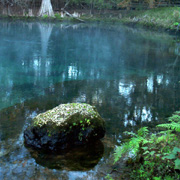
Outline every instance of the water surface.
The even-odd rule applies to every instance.
[[[157,33],[143,30],[124,27],[120,25],[104,24],[71,24],[28,22],[17,21],[15,22],[1,21],[0,24],[0,179],[100,179],[104,176],[103,171],[104,164],[113,152],[114,147],[122,141],[123,135],[123,131],[130,130],[135,130],[144,125],[154,128],[157,123],[165,121],[174,111],[179,110],[180,104],[180,68],[179,51],[180,45],[176,41],[176,37],[163,33]],[[91,147],[76,148],[67,152],[49,155],[26,148],[23,144],[23,132],[34,116],[38,114],[54,107],[62,103],[70,103],[72,102],[84,102],[96,106],[99,112],[106,122],[106,135],[102,142],[95,144]]]

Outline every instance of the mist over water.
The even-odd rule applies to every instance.
[[[124,27],[120,25],[104,24],[65,24],[55,23],[23,22],[19,21],[15,22],[2,21],[0,24],[0,179],[23,179],[41,179],[45,178],[58,179],[94,179],[101,178],[100,172],[103,164],[113,152],[114,146],[119,144],[123,137],[123,131],[136,129],[143,125],[154,127],[157,123],[162,122],[175,111],[179,110],[180,104],[180,45],[175,42],[175,37],[169,35],[164,33],[158,33]],[[57,155],[49,155],[27,149],[23,144],[23,131],[31,121],[33,117],[40,113],[52,108],[62,103],[70,103],[73,102],[84,102],[96,106],[100,114],[106,120],[106,136],[99,145],[95,144],[93,148],[86,147]]]

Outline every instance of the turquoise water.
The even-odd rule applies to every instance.
[[[108,24],[69,24],[29,22],[16,21],[16,22],[1,21],[0,24],[0,179],[94,179],[101,179],[103,175],[103,165],[113,152],[114,147],[122,141],[123,136],[122,132],[128,130],[135,130],[141,126],[146,125],[153,128],[158,123],[163,121],[180,107],[180,44],[176,41],[176,37],[163,33],[158,33],[116,25]],[[54,107],[62,103],[69,103],[72,102],[85,102],[96,106],[99,112],[106,122],[106,135],[102,142],[94,145],[93,147],[85,147],[76,149],[58,154],[45,154],[28,149],[23,144],[23,132],[34,116],[38,114]]]

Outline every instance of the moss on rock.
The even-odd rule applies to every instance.
[[[59,126],[63,126],[67,124],[69,125],[75,122],[78,123],[83,119],[81,119],[77,118],[77,115],[81,115],[79,116],[90,118],[90,119],[99,118],[100,116],[96,109],[92,106],[88,104],[82,103],[72,103],[68,104],[62,104],[44,113],[42,113],[38,115],[34,118],[34,126],[38,126],[40,127],[44,125],[51,125],[59,127]]]
[[[36,148],[49,149],[63,149],[70,146],[77,145],[85,144],[92,141],[97,140],[103,137],[105,133],[105,123],[97,111],[96,108],[88,104],[82,103],[72,103],[68,104],[62,104],[44,113],[42,113],[35,117],[31,126],[26,129],[24,133],[25,143]]]

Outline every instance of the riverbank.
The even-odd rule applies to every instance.
[[[133,11],[129,11],[125,13],[124,11],[120,11],[118,17],[117,16],[107,17],[104,18],[102,15],[96,16],[89,19],[85,18],[87,17],[82,18],[87,21],[99,21],[116,22],[120,22],[127,25],[132,25],[145,27],[150,29],[157,30],[175,31],[179,31],[180,29],[180,7],[166,7],[164,8],[160,8],[145,10]]]
[[[95,15],[91,15],[90,16],[89,11],[85,11],[81,12],[81,10],[77,10],[78,13],[81,14],[80,19],[81,19],[85,22],[100,22],[117,23],[121,23],[126,25],[146,27],[146,28],[154,30],[163,30],[167,31],[178,32],[180,29],[180,7],[166,7],[164,8],[160,8],[145,10],[135,10],[127,11],[123,10],[107,11],[100,13],[98,11],[93,14]],[[1,16],[0,19],[9,19],[14,20],[41,21],[49,21],[54,22],[58,21],[62,22],[66,21],[77,22],[82,22],[78,20],[78,19],[70,17],[64,17],[63,19],[59,13],[55,13],[55,17],[52,18],[47,16],[39,17],[17,16]]]
[[[120,25],[119,28],[122,33],[117,33],[114,31],[109,31],[105,36],[106,38],[108,34],[112,34],[109,38],[101,39],[103,35],[104,31],[98,30],[98,34],[95,33],[95,30],[90,31],[92,36],[87,40],[87,34],[88,28],[85,29],[84,33],[81,34],[82,30],[75,30],[79,33],[71,33],[74,31],[65,30],[64,32],[70,36],[69,38],[65,37],[65,39],[61,30],[59,34],[59,28],[49,26],[52,32],[48,37],[48,26],[44,23],[35,23],[36,28],[30,23],[25,23],[21,26],[18,24],[14,26],[15,23],[12,23],[12,27],[16,27],[16,31],[13,35],[18,38],[11,38],[13,37],[11,32],[5,36],[1,36],[5,39],[1,41],[8,43],[8,49],[12,49],[12,47],[18,47],[19,51],[16,49],[12,51],[12,56],[10,53],[6,53],[7,51],[6,49],[4,50],[5,45],[3,43],[2,49],[4,53],[9,55],[9,62],[11,62],[11,57],[13,57],[13,62],[18,62],[12,64],[14,70],[18,68],[14,68],[14,64],[20,64],[19,68],[23,70],[19,72],[18,77],[20,75],[32,80],[28,84],[23,85],[14,83],[13,88],[11,88],[11,84],[9,84],[9,87],[6,85],[9,89],[13,89],[10,93],[17,98],[14,101],[19,97],[24,100],[24,95],[28,94],[28,93],[35,97],[35,103],[31,103],[35,110],[29,111],[22,108],[28,105],[23,102],[22,107],[18,108],[15,106],[16,111],[20,113],[23,112],[23,113],[28,112],[28,113],[33,112],[37,113],[37,109],[39,111],[41,105],[44,111],[44,107],[49,108],[49,106],[54,106],[60,102],[57,100],[65,101],[64,93],[58,93],[63,91],[69,94],[65,95],[65,97],[68,97],[67,101],[72,101],[74,97],[77,97],[87,91],[86,90],[87,88],[89,92],[93,94],[89,97],[90,101],[97,103],[102,102],[98,108],[103,109],[104,114],[108,111],[107,117],[112,114],[112,122],[110,118],[107,118],[107,123],[109,124],[109,128],[113,133],[120,132],[115,130],[119,128],[122,132],[121,126],[122,128],[123,123],[120,123],[120,117],[126,117],[130,111],[130,105],[124,103],[129,102],[123,97],[127,97],[127,94],[121,94],[124,92],[122,91],[125,87],[125,90],[130,89],[127,93],[130,93],[129,97],[133,97],[131,109],[139,109],[146,107],[150,113],[152,112],[153,118],[156,122],[155,118],[158,113],[158,117],[163,113],[168,111],[172,108],[175,108],[175,103],[178,103],[178,77],[178,73],[173,70],[179,68],[175,65],[178,63],[175,59],[176,54],[178,58],[178,45],[174,46],[166,46],[166,41],[172,42],[168,37],[165,41],[160,41],[164,38],[157,35],[153,32],[149,33],[148,38],[146,34],[144,35],[145,39],[144,38],[139,40],[138,36],[139,32],[138,33],[135,28],[127,28],[137,32],[131,33],[128,31],[127,35],[131,35],[126,38],[126,34]],[[57,77],[61,79],[61,76],[69,78],[74,76],[69,76],[69,66],[71,62],[76,63],[74,68],[74,63],[72,67],[76,72],[76,64],[81,66],[77,68],[77,69],[84,74],[91,73],[91,70],[95,72],[93,76],[96,77],[96,73],[99,70],[92,64],[92,60],[98,61],[97,60],[101,61],[106,62],[110,59],[110,63],[106,65],[102,64],[98,65],[101,69],[101,73],[100,76],[106,77],[110,78],[115,77],[113,81],[108,81],[111,86],[112,93],[109,92],[109,86],[106,85],[107,81],[99,81],[98,79],[97,85],[92,83],[88,80],[83,83],[82,81],[75,82],[74,80],[67,82],[63,83],[56,88],[53,86],[42,92],[45,92],[52,96],[49,97],[47,94],[43,95],[45,97],[45,101],[41,99],[43,98],[37,99],[38,95],[34,96],[37,92],[37,88],[41,90],[44,84],[38,82],[44,82],[43,77],[48,78],[45,76],[43,76],[44,71],[35,64],[36,60],[32,52],[41,52],[41,48],[45,47],[41,45],[42,41],[46,46],[47,52],[52,53],[47,57],[51,60],[48,66],[50,67],[52,64],[57,66],[56,68],[49,68],[48,74],[48,77],[53,78],[52,82],[57,81]],[[109,160],[108,158],[109,165],[106,164],[101,168],[103,172],[107,173],[103,176],[112,177],[115,179],[118,179],[122,172],[121,172],[124,167],[121,167],[122,164],[121,161],[118,161],[119,165],[113,165],[113,159]],[[28,165],[31,160],[29,157],[29,159],[25,156],[21,155],[21,153],[21,152],[14,154],[14,161],[12,161],[11,165],[13,174],[16,170],[14,167],[13,162],[17,160],[19,164],[28,164],[23,168],[23,173],[29,170],[28,172],[31,173],[31,168],[33,170],[32,165]],[[100,22],[98,21],[116,22],[120,22],[124,17],[120,19],[116,17],[107,17],[103,19],[103,17],[95,19],[96,17],[88,19],[89,16],[85,17],[83,18],[87,18],[86,22],[95,21]],[[58,59],[60,56],[53,55],[54,49],[60,49],[61,47],[62,51],[57,51],[57,54],[62,54],[60,53],[68,52],[68,56],[70,54],[65,60],[62,58],[66,63],[62,70]],[[43,20],[44,21],[59,21],[61,25],[61,21],[71,20],[74,21],[73,19],[67,18],[61,19],[55,18],[51,19],[51,18],[44,17],[39,19],[39,21]],[[120,53],[126,63],[127,60],[127,65],[125,66],[132,67],[130,72],[127,71],[130,69],[124,69],[124,65],[121,70],[122,65],[118,62],[119,56]],[[20,118],[16,115],[18,121],[21,120],[20,125],[22,126],[14,126],[20,131],[23,127],[24,120],[28,114],[26,114],[22,117],[20,115]],[[0,126],[4,126],[5,131],[3,135],[7,136],[6,134],[10,134],[9,136],[12,136],[10,129],[9,121],[5,121],[7,122],[9,129],[6,128],[6,124]],[[37,174],[43,174],[43,165],[37,165],[35,164],[38,170],[36,170]],[[97,92],[101,92],[101,99],[93,100],[93,95]],[[50,173],[44,176],[52,178],[54,172],[48,169],[45,170]],[[23,63],[21,68],[21,62],[18,57],[21,57],[30,63]],[[120,84],[122,78],[121,78],[124,73],[126,77],[125,80],[125,84]],[[80,47],[80,53],[72,51],[71,47],[75,48]],[[91,53],[94,52],[94,45],[96,45],[96,51],[97,55],[91,57]],[[40,74],[41,73],[40,77],[37,81],[37,77],[35,73],[33,77],[33,71],[34,71]],[[134,77],[135,69],[138,68],[138,74],[137,79]],[[28,34],[22,33],[21,28],[22,30],[24,26],[27,29],[25,29]],[[24,20],[32,20],[36,21],[38,18],[28,18],[28,17]],[[150,83],[146,88],[146,82],[152,82],[153,78],[155,82],[154,84]],[[12,101],[12,96],[8,95],[5,100],[8,101],[8,99]],[[52,45],[55,38],[59,40],[53,47]],[[155,90],[158,89],[158,91],[153,93],[149,87],[153,87]],[[16,78],[14,75],[11,79],[11,82],[16,82]],[[84,65],[85,62],[87,62],[89,67],[92,69],[87,70],[86,69],[87,65]],[[145,73],[144,68],[148,67],[148,66],[152,68],[147,68],[147,75],[143,74]],[[137,90],[134,93],[133,89],[131,92],[131,87],[136,87]],[[9,162],[7,162],[6,170],[9,172]],[[130,120],[135,118],[133,113],[132,112],[132,116],[128,117]],[[119,134],[121,133],[117,133],[111,137],[120,137]],[[20,154],[23,160],[23,162],[20,162],[19,158]],[[11,25],[7,23],[8,32]],[[86,27],[88,23],[84,24],[78,24]],[[107,94],[110,98],[105,102]],[[109,145],[105,138],[104,144]],[[68,49],[69,44],[75,44],[76,46],[70,45],[70,48]],[[106,53],[108,49],[111,50],[109,54]],[[9,67],[12,63],[5,63]],[[116,72],[110,76],[109,76],[110,72]],[[153,103],[157,98],[157,105]],[[141,102],[147,102],[147,105],[142,104]],[[13,117],[9,118],[14,118],[14,110],[12,110]],[[124,55],[124,53],[127,50],[128,55]],[[73,54],[76,58],[72,59],[71,58]],[[7,70],[3,71],[4,73],[9,71],[8,67]],[[156,40],[148,40],[153,37]],[[81,46],[81,42],[85,42],[83,46]],[[94,59],[94,57],[102,57],[98,59]],[[159,73],[154,75],[153,73],[154,71]],[[112,82],[118,83],[112,86]],[[87,44],[90,49],[86,50]],[[138,25],[138,22],[134,22],[132,23]],[[167,97],[167,93],[169,98],[163,98],[163,96]],[[13,95],[17,90],[18,94]],[[18,124],[14,119],[13,123]],[[2,27],[6,28],[6,23]],[[24,51],[22,47],[27,47]],[[111,57],[112,53],[116,57]],[[126,105],[122,108],[122,103]],[[9,112],[5,114],[9,117]],[[48,41],[45,38],[50,37]],[[76,38],[78,34],[81,35],[77,38]],[[33,34],[34,32],[38,32],[37,34]],[[67,44],[63,44],[63,42],[67,42]],[[118,44],[122,44],[122,46],[118,46]],[[57,61],[53,60],[57,57]],[[165,90],[168,86],[169,90]],[[110,24],[107,24],[108,29]],[[17,55],[13,52],[18,52]],[[170,99],[171,95],[174,98]],[[135,119],[134,122],[139,122]],[[113,140],[110,138],[110,143]],[[93,38],[97,39],[95,42]],[[103,47],[110,47],[107,49]],[[160,68],[157,69],[158,64]],[[22,87],[26,88],[28,89],[22,89]],[[57,170],[58,176],[60,174]],[[37,40],[34,43],[33,40]],[[47,48],[49,44],[50,48]],[[100,56],[101,52],[103,56]],[[166,58],[171,60],[165,60]],[[113,63],[117,61],[117,64]],[[164,63],[158,63],[162,61]],[[112,66],[108,65],[112,63]],[[3,64],[2,67],[6,67]],[[34,82],[32,81],[34,76]],[[13,129],[15,129],[13,125],[12,123]],[[54,96],[55,100],[52,99]],[[136,167],[139,165],[138,162]],[[32,31],[33,33],[28,33]],[[114,43],[111,45],[112,41]],[[98,49],[100,47],[103,49]],[[174,55],[175,51],[177,53]],[[167,65],[169,67],[166,69]],[[102,67],[104,68],[102,72]],[[34,68],[36,70],[31,70]],[[23,82],[26,80],[24,78]],[[47,82],[48,86],[50,84]],[[124,121],[124,123],[127,122],[128,121]],[[73,93],[70,91],[73,90]],[[161,108],[164,107],[164,110]],[[2,162],[1,165],[3,168]],[[28,28],[27,24],[29,24]],[[32,69],[28,68],[32,67]],[[106,72],[106,68],[108,71]],[[30,72],[29,74],[26,72]],[[131,85],[135,83],[135,85]],[[32,89],[36,91],[32,91]],[[48,99],[50,99],[48,103]],[[151,122],[147,122],[148,124]],[[118,42],[123,41],[120,43]],[[157,51],[153,50],[156,49]],[[129,53],[131,56],[130,58]],[[91,81],[94,82],[95,80]],[[107,169],[106,172],[105,168]],[[90,54],[87,53],[90,52]],[[81,56],[78,55],[81,54]],[[25,162],[28,161],[28,163]],[[142,63],[137,63],[140,62]],[[33,88],[28,88],[31,87]],[[103,93],[102,91],[103,88]],[[104,163],[105,159],[103,162]],[[71,163],[72,165],[72,160]],[[116,177],[115,175],[116,172]]]
[[[143,11],[139,11],[133,12],[133,11],[123,18],[122,19],[121,21],[126,24],[134,24],[139,25],[153,29],[157,29],[158,30],[162,29],[170,31],[179,31],[180,15],[180,8],[178,7],[167,7],[165,8],[160,8]]]

